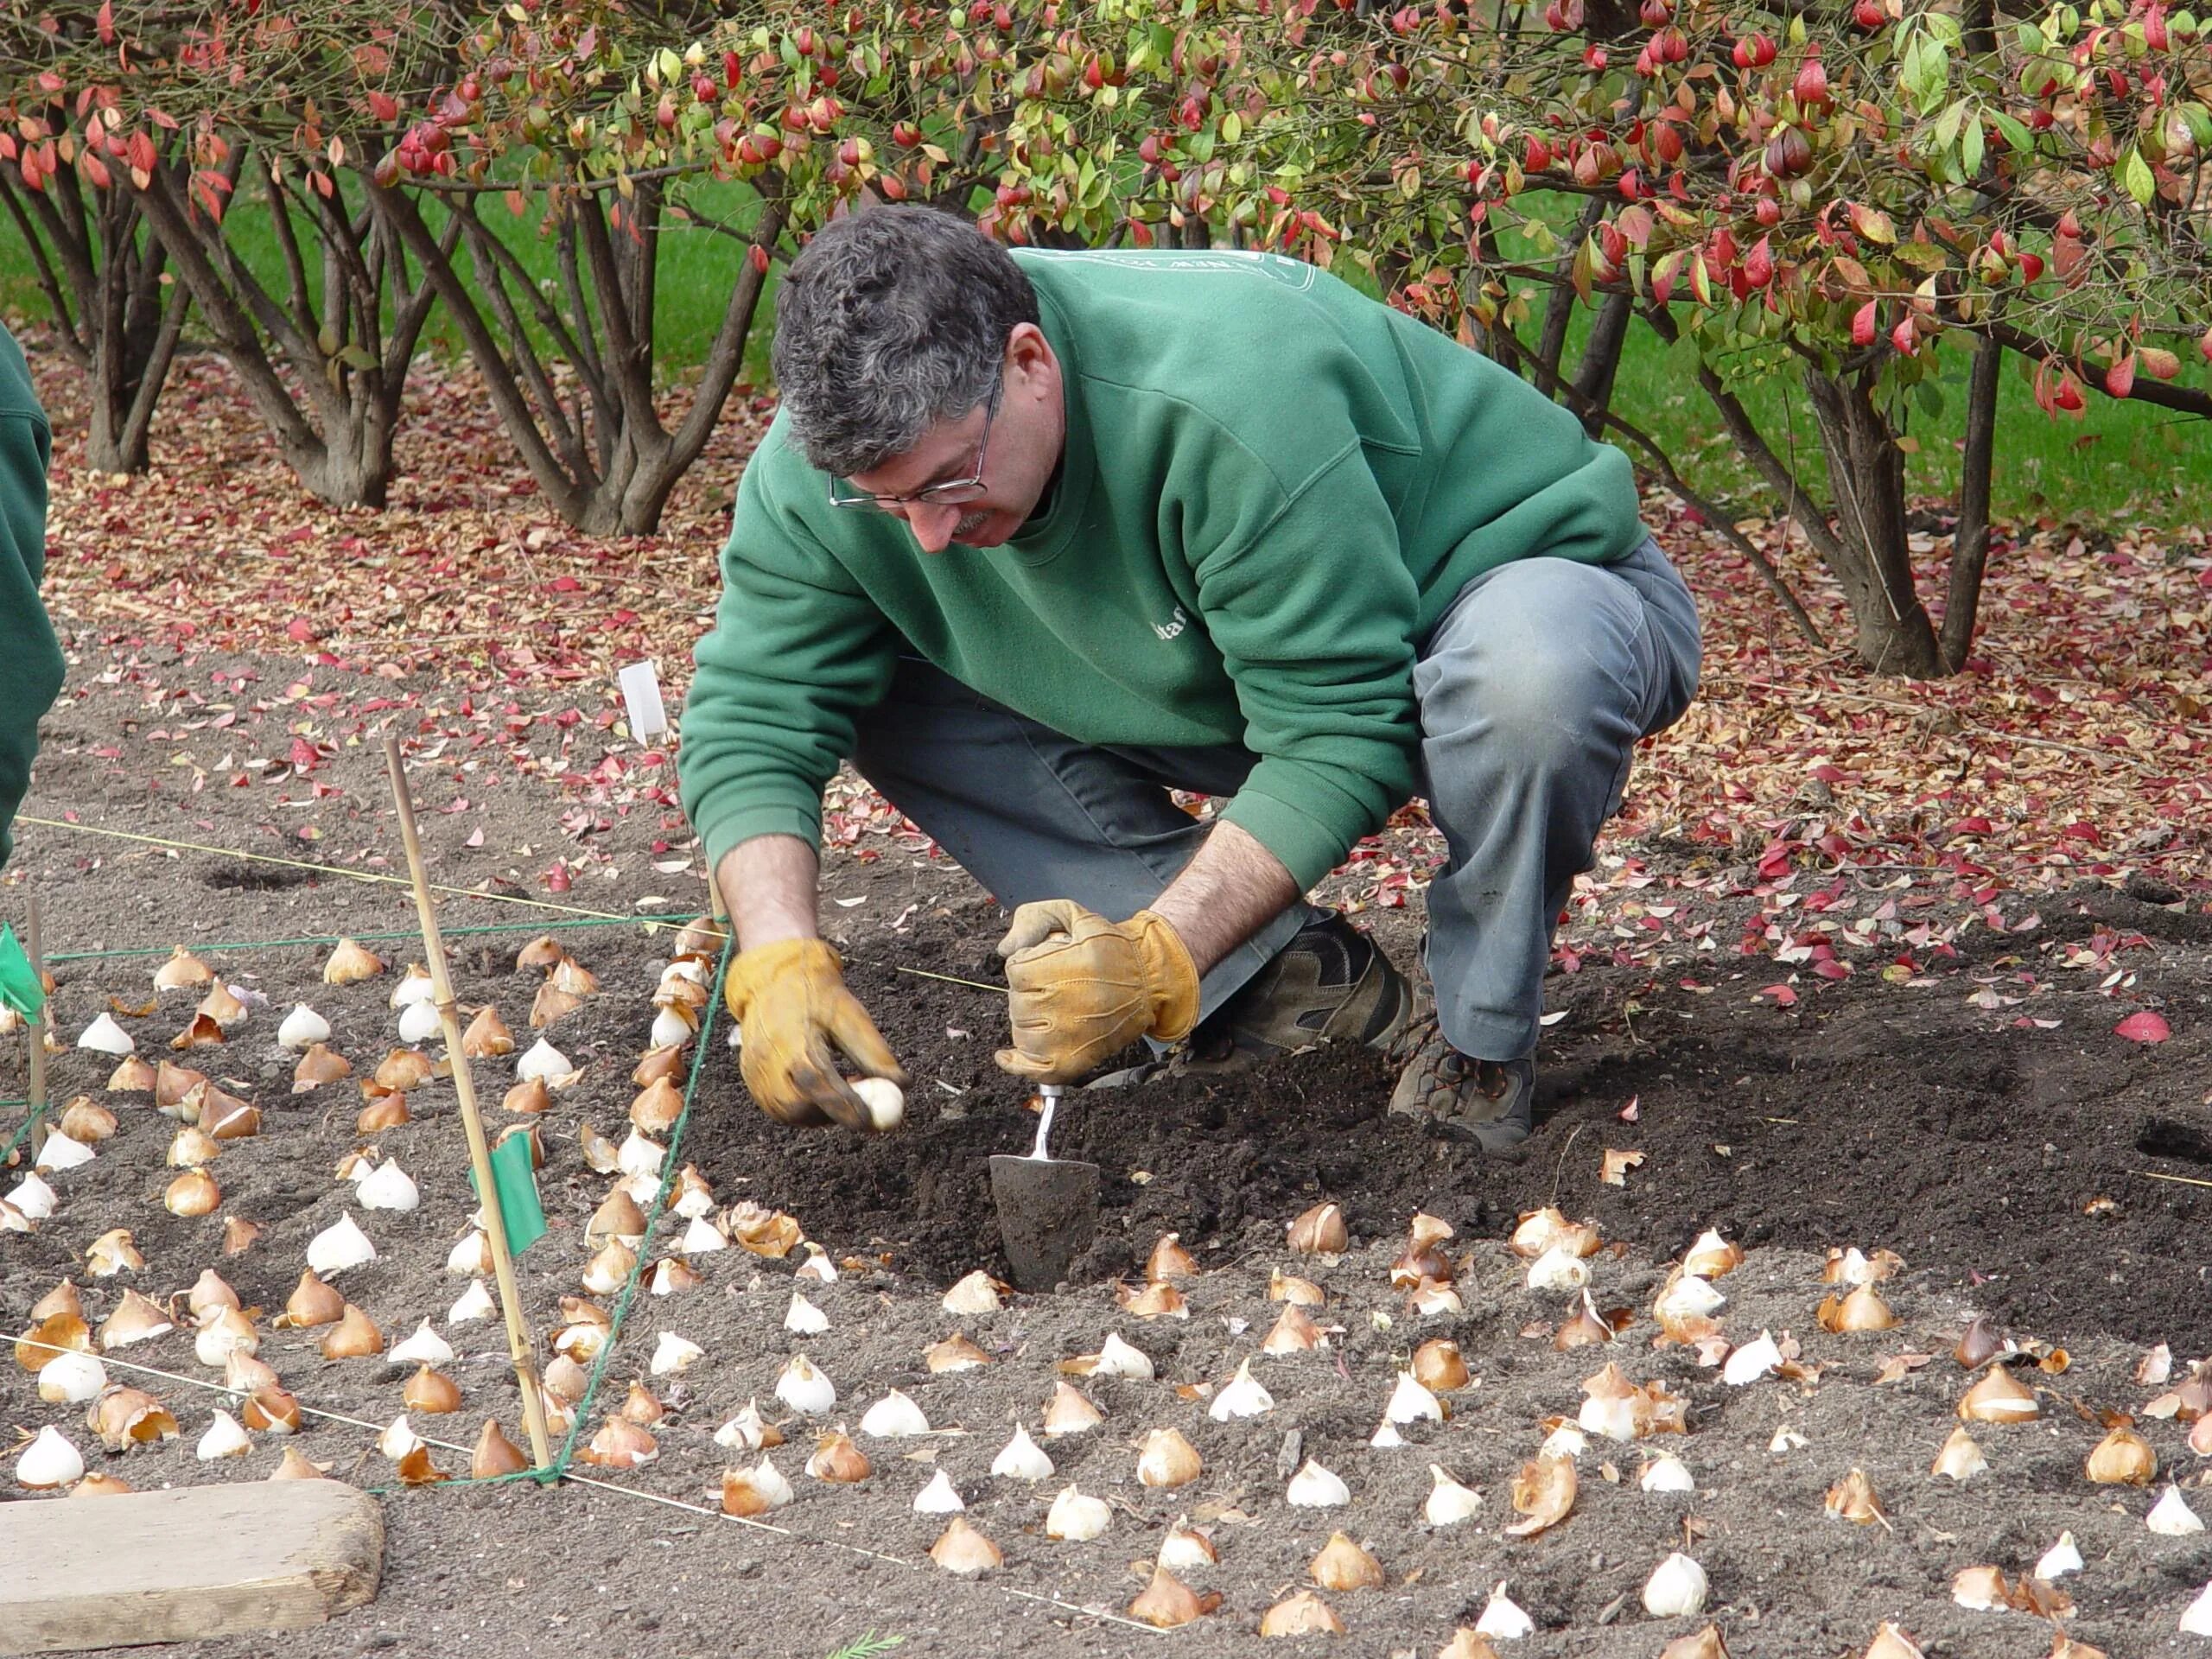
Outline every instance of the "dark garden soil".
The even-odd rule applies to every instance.
[[[2028,1618],[1956,1609],[1948,1577],[1977,1562],[2021,1572],[2067,1529],[2087,1557],[2072,1631],[2117,1656],[2187,1651],[2174,1619],[2212,1571],[2212,1545],[2145,1529],[2152,1493],[2083,1480],[2097,1411],[2144,1407],[2133,1367],[2154,1342],[2186,1361],[2212,1351],[2202,1180],[2212,1178],[2206,1058],[2212,920],[2199,906],[2088,885],[1920,955],[1910,984],[1863,971],[1777,1005],[1770,963],[1610,961],[1587,926],[1549,988],[1539,1134],[1506,1158],[1385,1116],[1386,1068],[1365,1052],[1313,1052],[1243,1077],[1160,1079],[1077,1098],[1058,1145],[1104,1173],[1101,1233],[1070,1292],[957,1319],[938,1300],[948,1282],[1000,1262],[983,1160],[1027,1142],[1032,1120],[990,1059],[1004,1017],[988,989],[996,906],[913,839],[879,828],[831,860],[824,916],[913,1080],[907,1128],[885,1140],[777,1129],[745,1099],[719,1021],[680,1156],[728,1204],[748,1198],[791,1213],[842,1270],[804,1291],[830,1327],[804,1338],[784,1329],[798,1260],[704,1255],[698,1288],[638,1301],[587,1431],[643,1376],[666,1408],[654,1463],[596,1476],[709,1513],[580,1487],[393,1492],[386,1586],[374,1605],[315,1633],[200,1644],[207,1659],[344,1652],[819,1656],[873,1629],[917,1654],[1236,1652],[1334,1527],[1373,1549],[1392,1587],[1334,1597],[1349,1655],[1432,1654],[1502,1581],[1540,1631],[1507,1653],[1648,1656],[1695,1622],[1649,1618],[1637,1595],[1653,1564],[1685,1541],[1712,1576],[1711,1612],[1738,1656],[1843,1655],[1898,1618],[1936,1654],[2044,1654],[2050,1637]],[[364,1142],[351,1081],[296,1096],[273,1027],[296,1001],[317,1007],[361,1074],[396,1046],[390,976],[326,987],[321,945],[221,945],[410,928],[402,890],[84,834],[101,827],[388,871],[399,867],[373,733],[333,743],[289,818],[257,787],[225,791],[222,749],[267,753],[308,695],[365,690],[325,670],[291,702],[284,664],[146,654],[115,681],[86,675],[57,716],[30,812],[73,827],[25,830],[10,878],[35,887],[56,954],[190,943],[257,1007],[230,1043],[185,1056],[264,1108],[264,1130],[215,1160],[223,1208],[265,1229],[242,1256],[219,1255],[219,1217],[180,1221],[161,1208],[171,1124],[138,1096],[104,1096],[109,1060],[73,1048],[54,1057],[55,1093],[109,1098],[123,1125],[92,1164],[53,1176],[60,1205],[35,1235],[0,1235],[0,1313],[15,1331],[35,1300],[73,1273],[97,1320],[130,1283],[159,1297],[215,1266],[264,1317],[262,1355],[307,1405],[378,1426],[398,1415],[404,1367],[320,1357],[309,1333],[269,1329],[315,1232],[351,1210],[379,1254],[336,1282],[395,1341],[427,1319],[459,1349],[460,1414],[413,1419],[417,1432],[465,1447],[486,1414],[520,1433],[497,1324],[447,1321],[465,1282],[443,1269],[471,1205],[449,1084],[417,1090],[411,1123],[372,1138],[421,1185],[414,1213],[362,1211],[334,1166]],[[583,1074],[541,1120],[550,1235],[521,1260],[524,1301],[541,1333],[580,1281],[583,1224],[608,1187],[582,1164],[581,1125],[620,1138],[668,934],[620,922],[558,934],[603,988],[547,1033]],[[1688,1399],[1693,1497],[1638,1491],[1647,1446],[1591,1443],[1575,1514],[1542,1538],[1508,1541],[1512,1477],[1605,1357]],[[0,1379],[0,1418],[29,1430],[50,1423],[134,1486],[265,1476],[282,1447],[264,1435],[243,1459],[202,1464],[192,1449],[221,1399],[182,1332],[115,1353],[190,1381],[141,1378],[177,1413],[181,1439],[108,1459],[72,1408],[41,1402],[17,1369]],[[436,879],[463,885],[542,862],[564,804],[537,778],[483,788],[452,754],[416,767]],[[1730,1339],[1794,1336],[1819,1378],[1732,1389],[1681,1347],[1654,1347],[1649,1306],[1670,1260],[1709,1226],[1748,1247],[1720,1318]],[[1948,1347],[1971,1313],[2072,1355],[2034,1424],[1978,1429],[1992,1472],[1961,1487],[1928,1473],[1964,1382]],[[1517,1214],[1550,1201],[1598,1224],[1597,1302],[1637,1316],[1607,1354],[1556,1353],[1545,1338],[1573,1301],[1532,1289],[1502,1244]],[[876,1472],[846,1488],[802,1475],[813,1431],[771,1397],[794,1351],[835,1380],[842,1423],[899,1387],[938,1432],[918,1442],[864,1440]],[[987,1473],[1014,1422],[1036,1431],[1058,1359],[1096,1350],[1113,1330],[1151,1356],[1160,1380],[1091,1380],[1101,1428],[1046,1443],[1058,1471],[1038,1488]],[[1261,1418],[1217,1424],[1188,1388],[1221,1384],[1278,1314],[1266,1285],[1286,1265],[1326,1287],[1327,1350],[1255,1365],[1277,1404]],[[1185,1512],[1214,1529],[1221,1611],[1169,1637],[1117,1624],[1168,1522]],[[712,1432],[750,1398],[785,1424],[798,1500],[762,1532],[711,1514],[726,1452]],[[696,872],[656,869],[668,822],[645,810],[602,833],[611,870],[553,902],[681,916],[699,892]],[[1395,1451],[1368,1445],[1395,1372],[1427,1335],[1456,1338],[1480,1380]],[[1901,1255],[1893,1332],[1832,1337],[1814,1322],[1822,1252],[1851,1245]],[[1386,1271],[1416,1208],[1457,1228],[1463,1313],[1416,1319]],[[910,1508],[934,1467],[947,1471],[1007,1565],[978,1585],[950,1580],[924,1557],[942,1523]],[[60,962],[54,1017],[66,1041],[102,1010],[144,1005],[158,955]],[[463,1006],[496,1005],[522,1040],[538,975],[513,969],[523,932],[454,937]],[[1171,1230],[1199,1256],[1186,1319],[1135,1320],[1111,1289]],[[179,726],[161,685],[257,674],[251,734]],[[395,1478],[368,1430],[322,1420],[297,1439],[335,1477],[385,1488]],[[1173,1425],[1199,1449],[1205,1471],[1178,1492],[1140,1486],[1132,1447],[1145,1429]],[[1294,1262],[1282,1248],[1285,1219],[1324,1196],[1344,1205],[1355,1244],[1340,1260]],[[1054,1544],[1040,1526],[1052,1495],[1071,1481],[1115,1506],[1096,1543]],[[1728,938],[1766,903],[1754,878],[1701,867],[1696,899]],[[1354,1499],[1333,1513],[1287,1507],[1283,1471],[1305,1455],[1343,1475]],[[1447,1531],[1421,1520],[1433,1461],[1483,1492],[1483,1515]],[[1858,1466],[1889,1507],[1888,1527],[1830,1521],[1821,1494]],[[148,1264],[136,1277],[86,1281],[83,1249],[112,1226],[130,1227]],[[2212,1508],[2178,1424],[2145,1421],[2145,1433],[2199,1510]],[[186,1023],[189,995],[118,1017],[150,1058]],[[921,1350],[958,1328],[993,1357],[982,1370],[929,1375]],[[2162,1007],[2172,1039],[2139,1046],[2112,1034],[2121,1014]],[[646,1376],[663,1331],[706,1351],[681,1376]],[[454,929],[531,919],[480,899],[444,906]],[[1419,906],[1365,915],[1408,963]],[[198,772],[210,786],[149,808],[145,779]],[[495,1119],[513,1058],[478,1067]],[[1644,1154],[1618,1188],[1599,1179],[1610,1149]],[[1873,1385],[1883,1358],[1936,1355],[1898,1382]],[[2085,950],[2123,987],[2057,969]],[[374,944],[395,969],[420,953],[404,938]],[[1668,849],[1622,844],[1662,880]]]

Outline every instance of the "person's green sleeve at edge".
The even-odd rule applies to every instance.
[[[64,679],[64,659],[39,592],[44,565],[48,467],[51,450],[50,429],[32,389],[22,350],[3,327],[0,327],[0,865],[12,853],[10,827],[29,786],[39,741],[38,721],[55,699]]]

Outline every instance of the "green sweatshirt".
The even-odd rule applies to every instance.
[[[52,443],[48,421],[33,390],[22,351],[5,328],[0,327],[0,865],[13,849],[8,830],[26,792],[38,746],[38,721],[59,693],[64,677],[63,658],[38,592],[44,568],[47,474]]]
[[[1259,758],[1243,789],[1223,809],[1309,887],[1413,792],[1419,734],[1410,676],[1417,647],[1467,581],[1503,563],[1538,555],[1610,563],[1642,540],[1630,466],[1620,452],[1589,440],[1572,416],[1492,361],[1305,264],[1270,254],[1020,251],[1064,377],[1067,435],[1060,481],[1046,510],[1003,547],[923,556],[897,518],[829,506],[827,482],[774,422],[741,478],[715,627],[698,646],[680,760],[683,804],[715,861],[743,839],[779,832],[819,842],[820,791],[853,743],[855,716],[883,696],[898,652],[917,653],[983,694],[1078,741],[1154,746],[1243,745]]]

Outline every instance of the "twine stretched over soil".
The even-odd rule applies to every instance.
[[[194,851],[301,869],[344,879],[412,888],[410,880],[379,872],[359,871],[295,859],[19,814],[14,822],[90,835],[107,836],[177,850]],[[642,927],[650,931],[681,931],[690,922],[610,912],[518,895],[432,883],[432,891],[454,897],[553,911],[584,920],[534,925],[545,928],[607,925]],[[855,963],[1004,995],[1006,988],[903,965],[849,957]],[[53,962],[80,961],[121,956],[168,954],[171,947],[163,945],[111,951],[58,954],[48,958]],[[204,950],[237,950],[286,945],[334,944],[336,939],[311,938],[200,946]],[[526,930],[532,923],[443,930],[454,935]],[[351,936],[364,939],[416,938],[415,931]]]

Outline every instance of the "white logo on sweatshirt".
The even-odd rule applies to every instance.
[[[1181,607],[1178,606],[1173,610],[1172,621],[1165,624],[1154,623],[1154,632],[1164,641],[1173,640],[1181,634],[1187,626],[1187,619]]]

